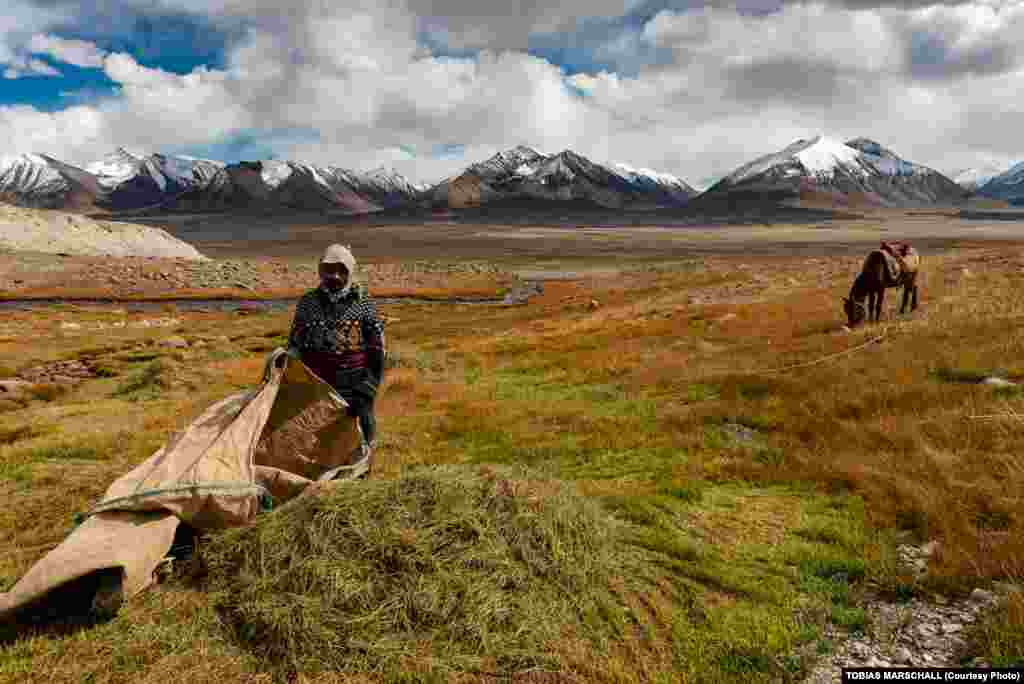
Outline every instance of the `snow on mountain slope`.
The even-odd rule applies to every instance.
[[[120,148],[102,159],[88,166],[88,170],[96,176],[104,192],[104,204],[115,210],[130,210],[163,205],[180,195],[203,188],[216,180],[224,167],[223,163],[189,157],[158,154],[144,155]]]
[[[433,191],[433,201],[454,207],[473,206],[499,200],[529,200],[566,201],[581,200],[608,207],[643,206],[679,206],[697,193],[678,177],[645,169],[639,170],[624,164],[599,164],[571,150],[565,150],[555,155],[544,155],[529,147],[519,146],[499,153],[484,161],[468,166],[462,174],[438,184]]]
[[[660,188],[673,195],[677,195],[681,198],[686,199],[698,194],[696,190],[680,178],[671,174],[658,172],[650,169],[643,168],[637,169],[622,163],[615,163],[610,166],[633,183],[641,187],[652,185]]]
[[[91,208],[102,191],[94,176],[85,171],[39,153],[0,157],[0,201],[29,207],[46,208]]]
[[[812,199],[846,205],[851,202],[887,206],[962,202],[967,193],[951,180],[930,168],[905,160],[876,142],[865,138],[856,138],[844,143],[822,135],[808,140],[798,140],[781,151],[758,158],[740,167],[707,190],[702,197],[702,202],[742,197],[746,200]]]
[[[962,187],[969,190],[976,190],[987,183],[990,180],[1004,173],[1007,169],[991,164],[983,164],[977,167],[965,168],[958,169],[947,175]]]
[[[782,168],[785,175],[809,175],[821,178],[831,178],[840,170],[863,176],[871,172],[865,167],[857,150],[831,138],[818,136],[808,140],[798,140],[781,151],[758,158],[739,168],[724,179],[728,184],[738,184],[775,169]]]
[[[295,166],[291,163],[274,160],[261,161],[261,178],[266,187],[272,190],[277,188],[289,178],[294,171]],[[304,167],[306,165],[297,165]]]
[[[484,161],[470,165],[464,173],[470,173],[486,180],[492,180],[501,177],[514,175],[535,166],[536,162],[544,160],[549,157],[527,146],[520,145],[512,149],[500,152]]]
[[[892,176],[909,176],[917,174],[937,173],[928,167],[910,162],[901,158],[875,141],[865,138],[857,138],[845,143],[850,147],[860,151],[862,158],[869,162],[880,174]]]
[[[1002,173],[991,178],[978,189],[978,194],[987,197],[1006,200],[1013,204],[1024,204],[1024,162],[1020,162]]]
[[[0,192],[41,193],[56,192],[66,187],[67,182],[55,167],[51,165],[45,156],[33,154],[25,154],[16,156],[9,156],[0,158]]]

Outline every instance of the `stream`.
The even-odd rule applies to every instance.
[[[296,304],[297,297],[274,299],[231,299],[227,298],[193,299],[150,299],[124,300],[113,298],[64,298],[54,297],[31,299],[0,299],[0,311],[11,310],[25,311],[52,306],[69,305],[80,307],[117,307],[129,312],[147,312],[162,311],[171,306],[180,312],[268,311],[277,312],[287,310]],[[394,297],[372,298],[378,304],[459,304],[501,306],[513,306],[527,304],[530,298],[543,292],[542,282],[528,281],[502,297],[488,298],[464,298],[456,297],[440,299],[409,297]]]

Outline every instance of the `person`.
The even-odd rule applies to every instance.
[[[349,405],[349,415],[358,418],[366,446],[372,449],[376,442],[377,429],[374,407],[376,395],[383,379],[385,351],[384,323],[377,311],[375,303],[352,281],[357,262],[348,247],[333,243],[325,251],[319,263],[320,286],[303,294],[297,305],[288,343],[289,354],[299,359],[320,378],[332,386]]]

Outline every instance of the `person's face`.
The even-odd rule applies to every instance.
[[[345,265],[340,263],[327,263],[319,265],[319,272],[321,280],[326,289],[334,291],[342,289],[348,281],[349,273]]]

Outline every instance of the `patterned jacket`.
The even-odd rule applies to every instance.
[[[384,324],[373,301],[355,287],[335,305],[319,286],[303,295],[298,302],[289,338],[289,346],[298,350],[305,365],[343,394],[352,392],[373,398],[382,380],[385,351]]]

